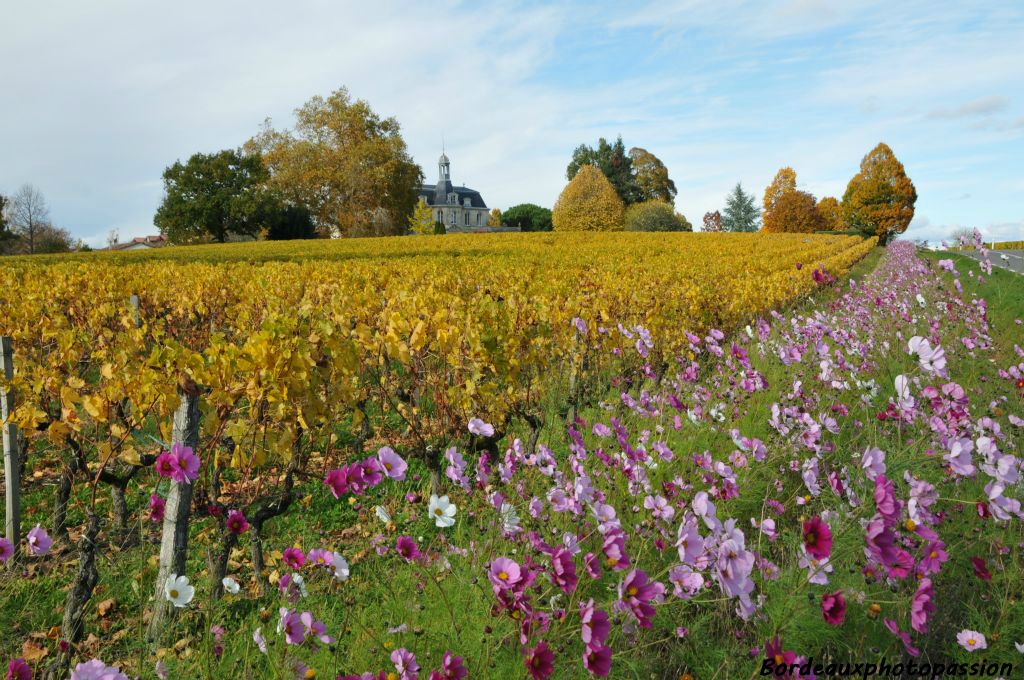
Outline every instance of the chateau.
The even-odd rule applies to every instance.
[[[436,185],[425,185],[419,188],[419,198],[433,209],[435,220],[442,222],[448,232],[477,231],[486,229],[489,215],[488,209],[479,192],[465,187],[455,187],[451,180],[449,159],[443,152],[439,159],[439,177]]]

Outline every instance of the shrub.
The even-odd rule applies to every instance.
[[[627,231],[657,231],[661,232],[676,231],[692,231],[692,226],[683,215],[676,212],[671,204],[660,200],[650,200],[631,205],[626,211],[624,225]]]
[[[609,181],[597,167],[590,165],[584,165],[564,189],[557,201],[552,212],[553,228],[558,231],[623,231],[624,204]]]

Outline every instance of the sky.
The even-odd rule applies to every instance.
[[[720,209],[736,181],[759,198],[779,167],[793,166],[801,190],[840,197],[863,156],[882,140],[891,146],[918,190],[917,213],[905,236],[936,240],[963,226],[979,228],[988,240],[1024,238],[1024,2],[762,0],[758,1],[454,2],[443,0],[352,2],[323,0],[144,3],[133,0],[5,2],[0,56],[0,193],[10,194],[26,183],[34,184],[47,198],[54,223],[96,247],[115,229],[125,238],[157,232],[151,221],[161,198],[163,168],[194,154],[241,146],[269,116],[276,128],[291,127],[295,107],[344,86],[382,115],[398,118],[409,151],[434,183],[443,138],[455,182],[479,190],[490,207],[504,208],[527,201],[551,207],[563,187],[573,148],[622,135],[626,147],[643,146],[663,160],[678,188],[676,207],[697,225],[706,211]]]

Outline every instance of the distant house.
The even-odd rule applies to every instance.
[[[105,249],[113,251],[123,251],[146,250],[163,247],[169,244],[165,235],[152,235],[150,236],[135,237],[129,242],[115,244]]]
[[[451,179],[449,158],[443,152],[439,161],[439,177],[436,185],[424,185],[419,188],[419,197],[421,201],[432,208],[435,221],[443,222],[448,232],[462,232],[486,230],[489,213],[488,208],[479,192],[465,187],[454,186]]]

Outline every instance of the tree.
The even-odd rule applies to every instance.
[[[278,202],[272,202],[269,210],[264,210],[261,219],[264,224],[264,235],[269,240],[287,240],[310,239],[317,237],[317,232],[308,209],[304,206],[292,205],[285,205]]]
[[[917,196],[915,187],[905,172],[905,168],[886,144],[880,143],[862,159],[859,172],[851,179],[843,196],[842,213],[846,223],[852,228],[878,236],[881,243],[887,243],[896,235],[905,231],[912,220]]]
[[[665,201],[655,200],[649,200],[628,206],[625,213],[624,224],[626,231],[659,231],[663,232],[692,231],[692,225],[680,214],[675,211],[673,206]]]
[[[13,197],[10,210],[10,221],[14,232],[26,240],[28,253],[36,253],[37,238],[39,231],[50,224],[48,207],[44,197],[38,189],[30,184],[24,184]]]
[[[659,158],[645,149],[638,147],[632,147],[629,152],[636,183],[645,200],[659,200],[670,204],[674,203],[677,193],[675,183],[670,179],[667,168]]]
[[[845,230],[845,223],[843,219],[839,202],[836,198],[828,196],[820,198],[817,204],[818,211],[825,223],[827,230],[836,231],[841,231]]]
[[[275,131],[266,121],[263,131],[246,143],[246,150],[260,153],[270,172],[269,184],[291,203],[308,207],[318,228],[325,233],[340,236],[404,234],[418,199],[418,188],[423,180],[422,170],[410,158],[396,118],[380,118],[364,100],[352,100],[344,87],[325,98],[316,95],[297,110],[294,130]]]
[[[765,191],[763,202],[764,219],[767,221],[769,213],[784,193],[796,190],[796,173],[792,168],[787,166],[779,170]]]
[[[165,193],[153,222],[172,243],[185,243],[209,240],[224,242],[229,235],[256,235],[262,227],[279,218],[276,214],[284,205],[263,186],[269,176],[259,156],[243,154],[233,150],[225,150],[214,154],[195,153],[186,163],[177,162],[164,170],[163,176]]]
[[[717,211],[704,213],[703,222],[703,227],[701,231],[711,233],[722,232],[721,218],[721,214]]]
[[[610,144],[603,138],[599,138],[597,150],[584,144],[577,147],[567,168],[566,178],[571,181],[584,166],[596,166],[606,177],[624,204],[628,205],[643,200],[644,196],[634,176],[631,157],[627,154],[620,135],[614,144]]]
[[[826,223],[817,209],[815,198],[810,193],[797,190],[785,191],[773,205],[772,211],[764,213],[764,231],[770,233],[812,233],[826,228]]]
[[[490,211],[488,219],[487,226],[496,228],[502,226],[502,214],[501,210],[497,208],[494,208]]]
[[[417,203],[411,216],[408,221],[410,230],[415,234],[420,235],[425,235],[434,233],[435,225],[435,220],[432,208],[427,204],[425,200],[421,199]]]
[[[753,195],[744,192],[739,181],[726,200],[726,205],[722,213],[722,230],[732,232],[750,232],[757,231],[760,225],[760,211],[755,204],[755,199]]]
[[[39,225],[36,230],[35,239],[35,253],[44,254],[64,253],[73,251],[75,244],[68,230],[46,223]]]
[[[624,205],[610,182],[596,166],[584,165],[578,171],[560,195],[552,212],[553,228],[558,231],[619,231],[623,230]]]
[[[9,199],[0,194],[0,254],[7,254],[17,239],[17,235],[9,229],[9,224],[7,216],[10,205]]]
[[[111,229],[108,233],[106,240],[107,247],[110,248],[118,244],[120,239],[119,235],[119,231],[116,229]]]
[[[523,232],[552,231],[552,211],[534,204],[527,203],[510,207],[502,215],[503,222],[508,226],[518,228]]]

